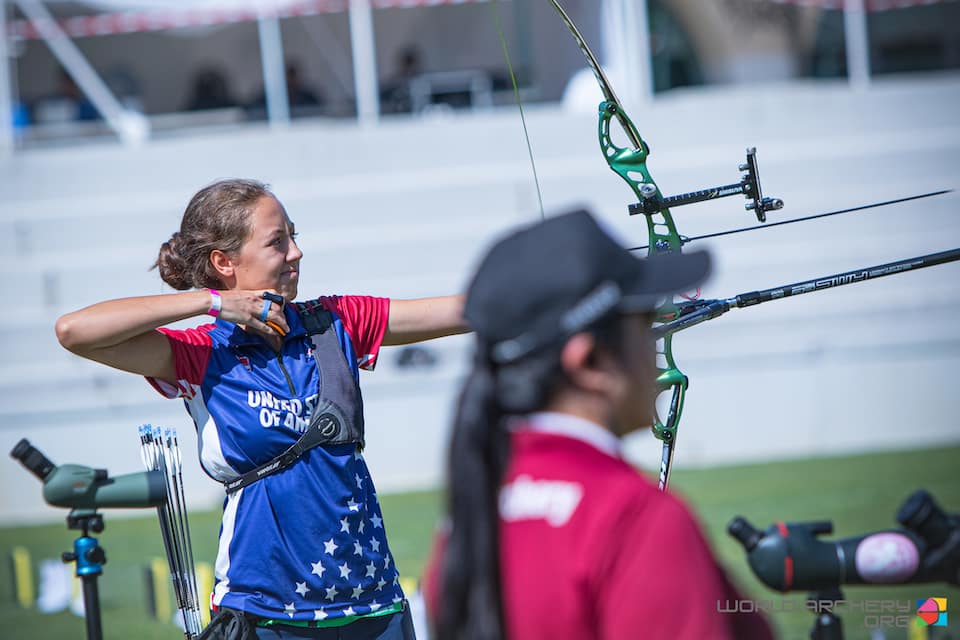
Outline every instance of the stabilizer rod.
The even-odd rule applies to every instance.
[[[658,339],[718,317],[731,309],[747,307],[770,301],[855,283],[960,260],[960,247],[950,250],[854,270],[763,290],[743,293],[727,299],[697,300],[680,304],[676,318],[654,327],[654,337]]]

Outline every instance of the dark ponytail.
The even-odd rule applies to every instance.
[[[553,344],[516,362],[497,366],[490,361],[488,347],[479,339],[474,364],[462,390],[452,432],[447,471],[448,482],[447,509],[449,524],[441,567],[441,587],[439,591],[435,635],[437,640],[506,640],[500,569],[499,494],[510,452],[508,417],[528,414],[543,409],[566,380],[561,365],[562,344]],[[597,347],[617,356],[621,353],[622,317],[612,313],[588,330],[595,336]]]
[[[537,354],[517,363],[496,367],[487,358],[487,350],[479,343],[475,362],[461,393],[449,449],[447,507],[450,529],[441,566],[442,585],[436,633],[438,640],[502,640],[505,636],[500,571],[498,496],[509,455],[509,434],[505,417],[529,413],[542,407],[559,377],[559,347]]]
[[[490,365],[478,358],[462,390],[451,440],[448,462],[448,509],[450,530],[441,567],[442,583],[441,596],[442,606],[438,622],[437,636],[439,640],[500,640],[503,636],[502,603],[500,585],[497,495],[508,452],[508,440],[503,424],[503,414],[496,400],[496,383]]]

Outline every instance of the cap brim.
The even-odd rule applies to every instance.
[[[633,281],[622,282],[623,298],[620,305],[620,309],[627,312],[652,311],[666,298],[678,293],[693,290],[707,278],[711,269],[710,255],[703,250],[686,254],[670,253],[655,255],[642,260],[643,266]]]

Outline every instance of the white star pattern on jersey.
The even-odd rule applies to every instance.
[[[341,512],[337,534],[322,542],[325,556],[332,558],[330,569],[339,576],[336,586],[330,586],[334,578],[328,575],[322,558],[316,561],[308,561],[311,570],[307,576],[295,581],[295,592],[300,597],[302,610],[298,612],[294,602],[284,606],[284,612],[290,619],[306,619],[310,612],[314,620],[327,620],[372,613],[391,605],[381,600],[370,604],[369,600],[374,592],[385,594],[379,598],[392,598],[395,603],[401,601],[398,573],[393,559],[384,542],[382,516],[372,514],[379,511],[376,505],[367,513],[363,500],[350,499],[342,508],[350,509],[348,513]],[[367,521],[373,525],[373,535],[364,539],[355,538],[353,533],[362,532]],[[358,510],[361,517],[354,520],[350,513]],[[380,556],[381,548],[385,553]]]
[[[368,511],[364,495],[341,504],[341,511],[336,534],[325,540],[321,539],[324,555],[331,559],[329,569],[336,572],[329,576],[323,558],[313,561],[308,559],[304,565],[310,565],[310,571],[302,577],[293,577],[295,601],[281,604],[283,615],[278,611],[274,616],[298,620],[328,620],[370,614],[402,602],[402,596],[398,570],[383,537],[384,523],[375,502]],[[371,537],[359,538],[368,521],[373,527]],[[351,516],[355,512],[359,512],[359,517]],[[331,585],[336,579],[336,586]]]

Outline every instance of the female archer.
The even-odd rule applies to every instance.
[[[373,369],[381,346],[414,342],[465,331],[459,295],[406,301],[362,296],[324,296],[296,305],[301,258],[294,226],[279,200],[263,184],[250,180],[222,180],[200,190],[187,205],[180,228],[161,248],[156,264],[162,280],[182,293],[110,300],[62,316],[56,324],[57,337],[65,348],[81,356],[120,370],[142,375],[166,398],[182,398],[197,430],[201,465],[207,474],[228,486],[215,569],[214,607],[243,613],[261,638],[320,637],[335,626],[342,638],[410,639],[413,631],[374,487],[361,452],[364,438],[362,399],[358,385],[359,369]],[[162,328],[174,321],[209,316],[210,322],[184,331]],[[274,465],[299,440],[300,454]]]

